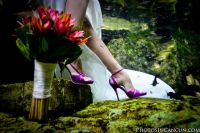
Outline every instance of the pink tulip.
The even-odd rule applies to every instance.
[[[50,17],[53,21],[53,22],[57,21],[55,20],[59,18],[59,12],[56,10],[49,7],[48,10]]]
[[[55,25],[55,32],[60,35],[65,33],[66,35],[65,31],[66,33],[68,29],[69,30],[70,21],[71,17],[71,15],[62,13],[59,17],[59,19],[58,17],[55,21],[54,27]]]
[[[80,38],[84,37],[84,32],[82,31],[76,31],[72,32],[69,36],[69,39],[74,42],[76,42],[80,41]]]
[[[32,17],[31,25],[32,25],[33,32],[37,32],[36,33],[40,32],[41,28],[41,26],[38,18],[34,17]]]
[[[31,20],[27,17],[22,20],[22,25],[24,25],[28,23],[31,23],[33,33],[40,34],[44,34],[50,31],[52,31],[56,34],[62,36],[64,36],[73,42],[75,42],[79,44],[85,44],[90,37],[86,38],[84,38],[84,33],[85,32],[76,30],[77,31],[72,30],[75,24],[75,19],[71,17],[71,14],[63,12],[60,12],[60,13],[56,10],[52,8],[49,7],[47,8],[41,6],[36,9],[34,15]]]
[[[65,26],[65,28],[68,28],[70,23],[71,17],[71,15],[69,14],[64,14],[64,13],[60,15],[60,19]]]
[[[38,7],[35,11],[36,11],[36,14],[37,12],[40,18],[41,18],[45,15],[46,17],[48,14],[48,13],[46,9],[47,8],[42,7]]]
[[[55,27],[55,31],[58,35],[62,35],[65,31],[65,27],[61,20],[57,19],[55,22],[54,27]]]
[[[75,23],[75,19],[73,18],[70,19],[69,27],[73,27]]]
[[[31,22],[31,17],[27,16],[26,15],[23,19],[22,17],[22,24],[25,25]]]
[[[48,32],[51,28],[51,24],[50,21],[46,21],[46,19],[43,23],[42,20],[42,19],[34,17],[33,16],[31,24],[32,26],[33,32],[40,33],[44,33]]]
[[[38,7],[35,11],[35,16],[32,17],[32,23],[31,21],[33,31],[39,33],[45,33],[49,31],[50,29],[51,31],[51,25],[52,25],[49,17],[49,13],[48,13],[46,8],[42,7]]]
[[[48,32],[51,28],[51,24],[50,21],[46,21],[48,22],[44,23],[42,28],[44,29],[42,29],[43,33],[44,33]]]

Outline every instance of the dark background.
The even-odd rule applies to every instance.
[[[20,20],[20,16],[19,18],[15,13],[23,11],[29,10],[34,7],[32,3],[27,0],[16,0],[8,1],[10,0],[4,0],[2,5],[0,7],[0,14],[1,18],[0,25],[0,63],[1,61],[0,68],[0,84],[5,83],[21,82],[29,80],[32,80],[33,76],[33,64],[32,62],[25,59],[16,46],[15,40],[16,40],[14,29],[18,26],[17,20]]]

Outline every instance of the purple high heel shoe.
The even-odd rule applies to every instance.
[[[114,75],[118,73],[124,69],[120,69],[120,70],[112,74],[112,75],[109,80],[109,83],[114,90],[117,96],[118,102],[119,100],[119,96],[118,95],[117,88],[119,88],[124,91],[126,95],[130,98],[135,98],[146,95],[147,93],[146,92],[142,92],[138,90],[134,89],[136,88],[131,88],[127,90],[124,88],[125,87],[118,84],[113,76]]]
[[[72,74],[67,66],[64,64],[59,63],[61,70],[61,74],[64,68],[68,68],[67,69],[69,72],[71,80],[74,84],[93,84],[94,81],[92,79],[88,80],[85,80],[85,77],[89,77],[87,75],[83,73],[78,71],[72,64],[68,64],[76,71],[77,74]],[[61,75],[62,77],[62,74]]]

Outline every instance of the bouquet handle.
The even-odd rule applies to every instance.
[[[56,63],[44,63],[37,60],[34,60],[34,74],[33,91],[33,96],[30,111],[29,115],[29,119],[34,120],[38,120],[43,121],[47,119],[48,118],[48,114],[49,98],[51,95],[51,87],[53,78],[56,65]]]
[[[33,91],[33,97],[39,99],[43,99],[47,98],[51,96],[51,87],[54,74],[54,72],[56,67],[56,63],[45,63],[35,60],[34,63],[34,81],[33,88],[34,86]]]

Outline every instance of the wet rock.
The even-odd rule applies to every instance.
[[[65,115],[73,113],[85,107],[91,103],[92,103],[92,96],[89,85],[76,85],[74,84],[70,81],[62,79],[54,79],[52,86],[52,95],[50,101],[50,111],[52,111],[57,114],[65,114]],[[29,111],[30,106],[32,97],[32,91],[33,85],[31,81],[30,82],[7,84],[0,85],[0,111],[9,112],[11,112],[17,115],[22,114]]]
[[[139,132],[139,130],[144,130],[145,127],[150,129],[157,128],[166,128],[170,129],[174,128],[187,129],[192,128],[196,129],[200,127],[200,113],[199,109],[200,105],[200,99],[196,97],[188,96],[183,96],[183,100],[169,100],[149,98],[139,98],[130,100],[116,101],[105,101],[91,104],[86,108],[80,111],[75,113],[71,116],[62,116],[57,119],[50,121],[46,123],[39,123],[31,121],[24,119],[18,120],[10,114],[0,113],[0,128],[1,132],[16,132],[16,133],[24,131],[31,132],[62,132],[60,133],[69,132],[81,132],[86,133],[90,132],[101,133],[126,132],[126,133]],[[145,132],[151,132],[149,129]]]

